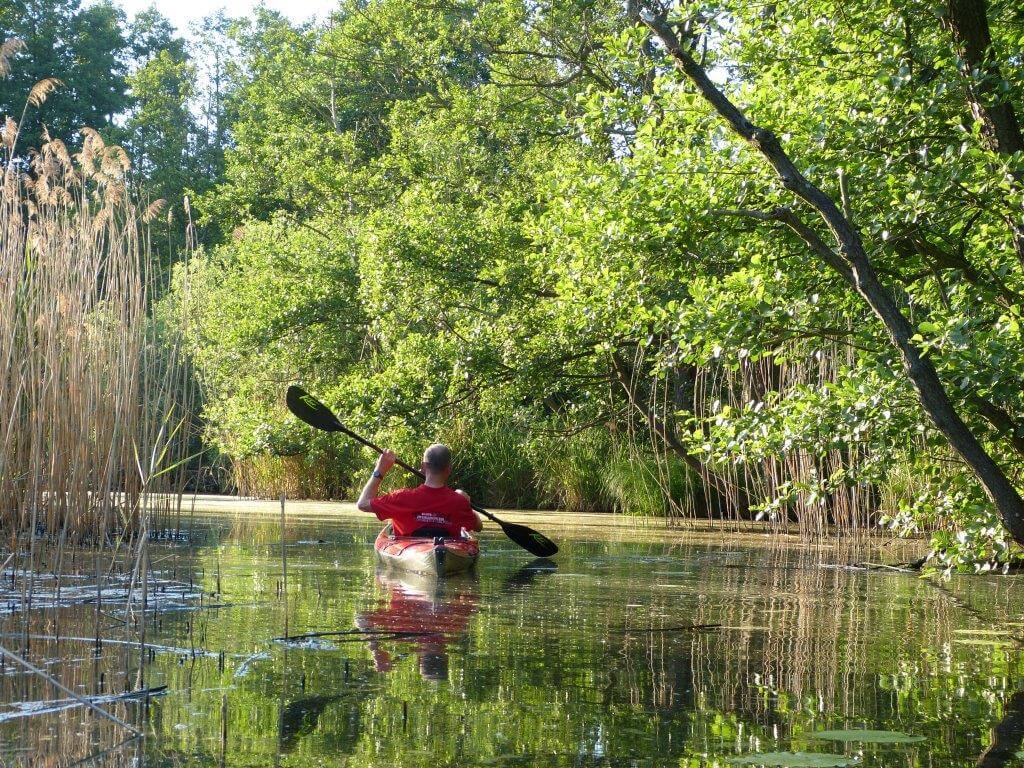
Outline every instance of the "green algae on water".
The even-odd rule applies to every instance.
[[[824,740],[843,742],[855,742],[879,744],[906,744],[924,742],[926,737],[911,735],[897,731],[856,729],[848,730],[830,730],[817,732],[810,734],[812,738]]]
[[[774,752],[770,753],[757,753],[727,760],[731,765],[760,766],[766,768],[842,768],[855,765],[859,762],[858,758],[835,754],[798,752]]]

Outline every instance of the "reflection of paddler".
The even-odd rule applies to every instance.
[[[378,581],[389,593],[375,610],[359,615],[356,622],[359,629],[386,633],[407,634],[419,661],[419,671],[425,679],[438,681],[448,679],[448,666],[447,645],[463,636],[468,628],[470,618],[476,613],[479,596],[474,579],[460,579],[457,583],[418,579],[414,575],[378,573]],[[392,668],[391,655],[380,645],[381,641],[370,640],[376,671],[386,672]]]

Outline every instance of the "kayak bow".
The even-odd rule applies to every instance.
[[[433,576],[446,576],[464,572],[473,568],[479,558],[479,544],[474,538],[455,538],[402,536],[392,535],[390,525],[384,528],[376,538],[375,549],[382,563],[389,568]]]

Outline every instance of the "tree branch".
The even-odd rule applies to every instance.
[[[1003,470],[988,453],[957,412],[934,366],[912,340],[915,332],[908,319],[902,314],[894,296],[880,281],[865,249],[859,232],[841,211],[835,201],[805,177],[785,151],[774,133],[749,121],[685,49],[659,5],[659,12],[639,11],[638,20],[652,30],[674,61],[703,97],[734,131],[756,149],[775,171],[783,187],[810,206],[823,220],[835,239],[839,254],[850,270],[849,284],[862,297],[882,323],[894,348],[898,351],[906,375],[915,388],[924,411],[954,449],[972,469],[1012,537],[1024,545],[1024,499]],[[831,263],[830,255],[807,242],[818,257]],[[636,10],[638,3],[630,1],[629,6]],[[807,233],[794,230],[803,237]]]

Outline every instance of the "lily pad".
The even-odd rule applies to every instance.
[[[906,734],[902,732],[879,730],[852,729],[850,730],[830,730],[817,732],[809,735],[816,739],[844,742],[856,742],[882,744],[904,744],[924,742],[926,737]]]
[[[736,758],[731,758],[727,762],[734,765],[759,766],[774,768],[843,768],[857,764],[857,758],[834,754],[798,752],[774,752],[772,753],[757,753]]]

